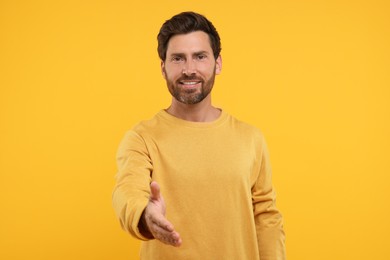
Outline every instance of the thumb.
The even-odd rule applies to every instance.
[[[153,181],[150,185],[151,191],[150,199],[153,200],[159,200],[161,198],[160,191],[160,187],[157,182]]]

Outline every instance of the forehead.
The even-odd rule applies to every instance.
[[[208,34],[202,31],[196,31],[191,33],[175,35],[171,37],[168,43],[167,50],[167,55],[174,53],[193,53],[202,51],[203,52],[208,52],[212,53],[212,50]]]

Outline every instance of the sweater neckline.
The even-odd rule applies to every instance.
[[[170,122],[176,125],[189,127],[198,128],[211,128],[219,126],[225,122],[228,118],[228,114],[223,110],[221,108],[221,113],[219,117],[215,120],[210,122],[198,122],[188,121],[174,116],[168,113],[165,109],[161,109],[157,115],[165,120]]]

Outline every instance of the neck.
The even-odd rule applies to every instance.
[[[189,121],[198,122],[211,122],[217,119],[221,115],[221,110],[212,106],[210,94],[207,97],[200,102],[196,104],[184,104],[178,101],[174,98],[172,98],[172,102],[170,107],[166,111],[170,114],[178,118]]]

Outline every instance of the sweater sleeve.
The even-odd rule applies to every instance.
[[[258,245],[260,260],[286,260],[285,243],[285,236],[283,228],[283,223],[282,216],[276,207],[276,197],[275,192],[272,186],[270,161],[265,141],[261,134],[260,141],[257,145],[257,164],[254,184],[252,187],[252,198]]]
[[[113,202],[113,206],[122,227],[126,231],[136,238],[143,240],[148,240],[140,232],[138,228],[138,224],[143,211],[148,203],[150,192],[150,188],[151,176],[153,169],[152,163],[145,143],[142,137],[134,131],[128,131],[119,146],[117,154],[117,165],[118,171],[116,177],[116,182],[112,197]]]

